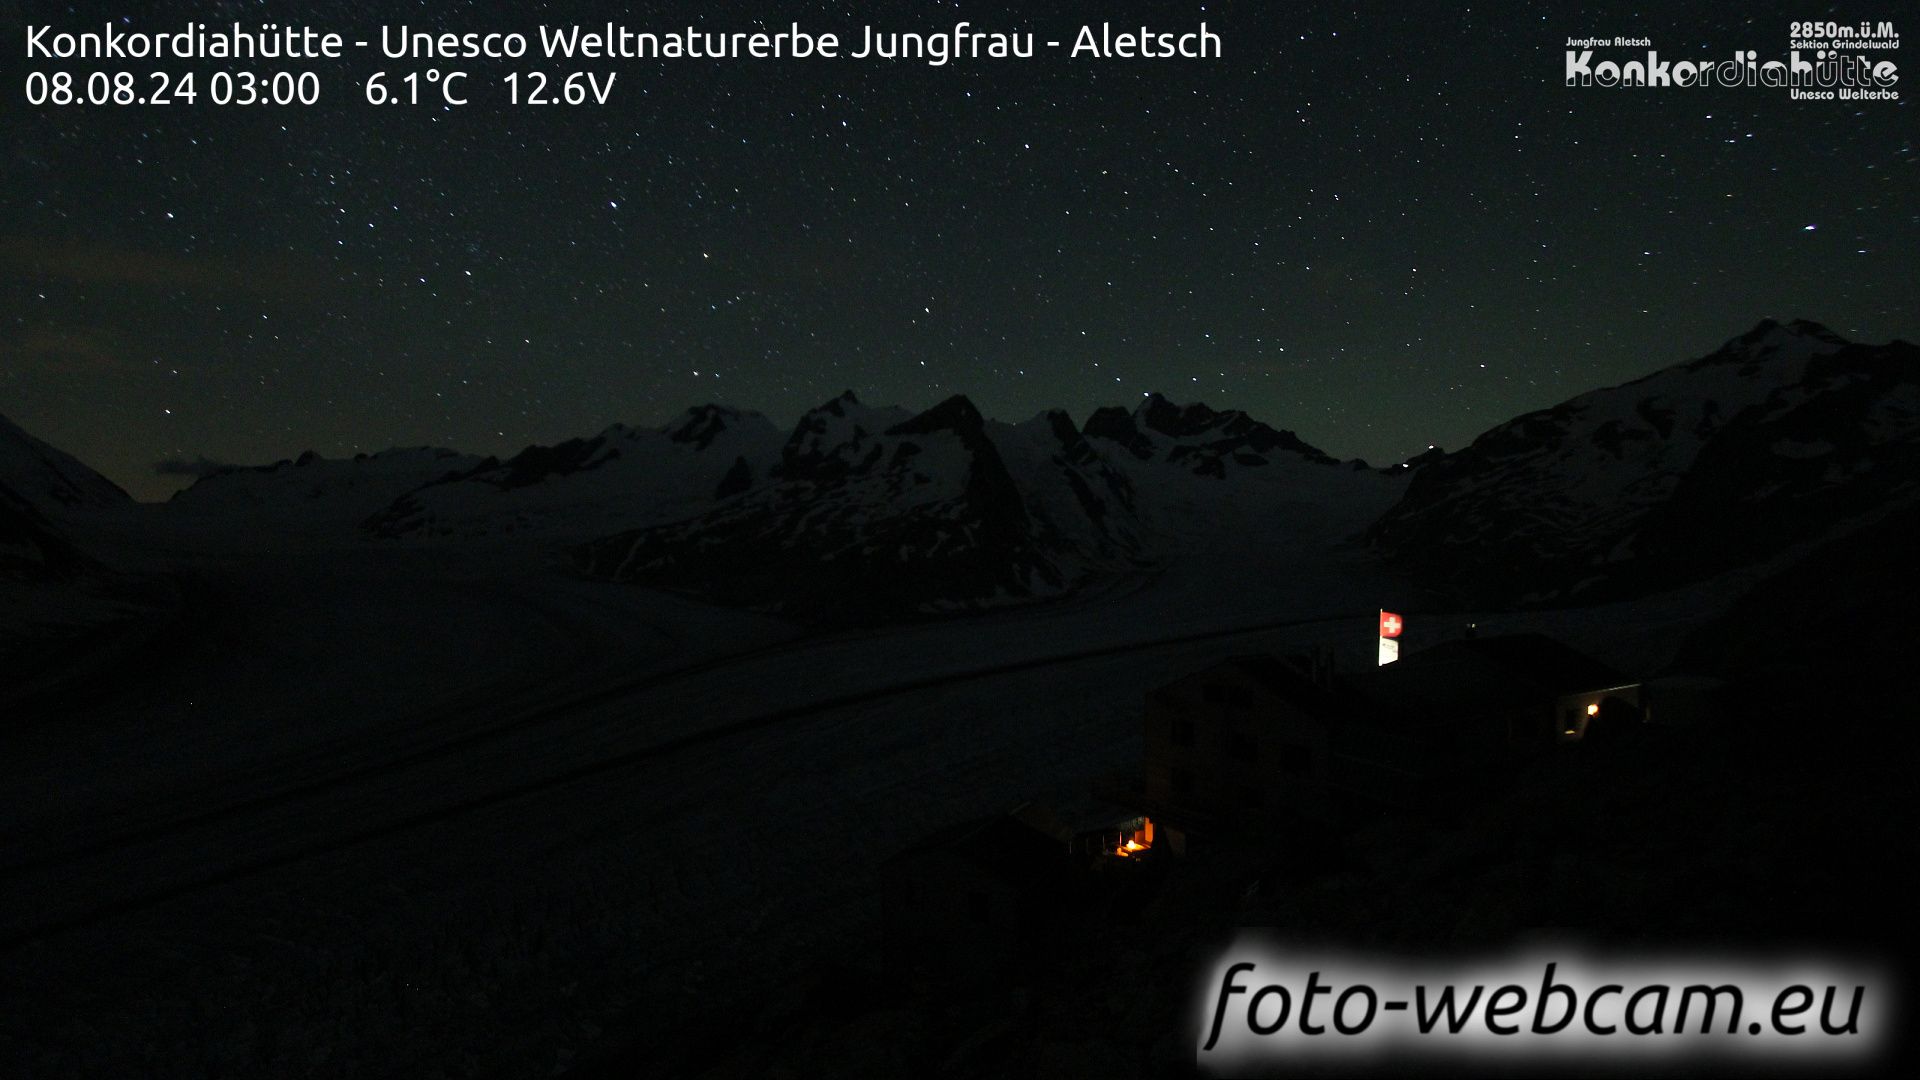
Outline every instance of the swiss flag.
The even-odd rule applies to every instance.
[[[1404,628],[1404,621],[1400,615],[1388,611],[1380,610],[1379,635],[1383,638],[1396,638],[1400,636]]]

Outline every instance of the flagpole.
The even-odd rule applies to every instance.
[[[1404,620],[1399,616],[1388,612],[1383,608],[1377,610],[1376,624],[1377,642],[1377,666],[1384,666],[1399,660],[1399,643],[1397,639],[1404,629]],[[1393,619],[1393,624],[1389,633],[1388,619]]]

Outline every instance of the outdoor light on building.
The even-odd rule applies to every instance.
[[[1590,717],[1598,716],[1599,706],[1597,703],[1589,703],[1586,707],[1586,714]]]
[[[1138,818],[1138,827],[1122,833],[1122,839],[1112,850],[1112,854],[1122,857],[1129,857],[1138,852],[1150,849],[1153,845],[1153,824],[1150,818]]]

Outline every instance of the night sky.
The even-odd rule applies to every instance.
[[[1313,7],[1268,2],[509,4],[0,3],[0,411],[149,499],[186,481],[155,470],[161,460],[273,461],[312,448],[330,456],[424,443],[499,454],[722,400],[782,422],[849,387],[870,403],[923,407],[962,392],[998,419],[1137,402],[1145,391],[1247,411],[1337,454],[1387,463],[1437,443],[1452,448],[1511,415],[1705,352],[1765,316],[1813,318],[1864,340],[1920,336],[1920,165],[1910,103],[1790,102],[1784,89],[1571,90],[1560,83],[1566,37],[1644,33],[1665,56],[1784,55],[1789,19],[1890,18],[1911,35],[1911,5],[1627,5],[1610,15],[1558,4],[1415,16],[1412,5]],[[320,106],[27,107],[22,92],[25,25],[175,29],[189,20],[292,21],[367,39],[385,22],[455,30],[514,30],[611,18],[641,29],[803,27],[857,39],[860,24],[938,32],[956,21],[1069,38],[1082,21],[1187,30],[1204,18],[1225,43],[1222,60],[963,60],[939,69],[917,61],[386,61],[374,50],[290,65],[325,77]],[[609,105],[513,109],[497,79],[527,69],[617,71]],[[366,105],[362,78],[433,66],[470,71],[465,108]],[[88,71],[99,63],[36,61],[39,69]]]

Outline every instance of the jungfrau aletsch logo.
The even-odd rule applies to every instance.
[[[1789,48],[1784,55],[1763,59],[1758,49],[1735,49],[1727,59],[1668,59],[1644,37],[1567,37],[1564,58],[1564,82],[1567,87],[1638,88],[1753,87],[1786,89],[1795,100],[1898,101],[1899,65],[1884,52],[1900,47],[1891,23],[1847,25],[1824,23],[1792,23]]]

